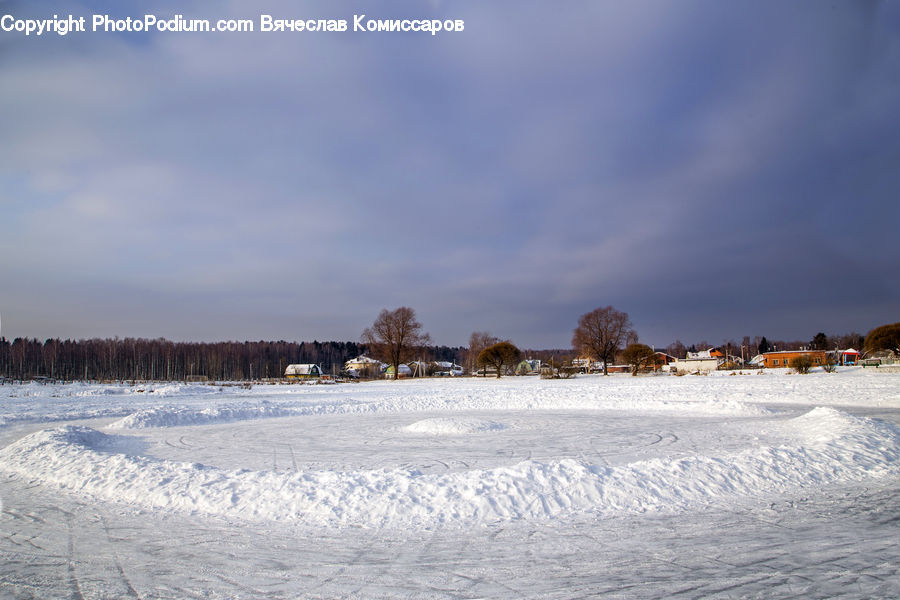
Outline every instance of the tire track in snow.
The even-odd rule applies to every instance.
[[[182,441],[178,439],[178,444],[172,443],[167,439],[163,441],[167,445],[173,448],[180,450],[188,450],[192,449],[189,445],[184,445]],[[183,435],[182,438],[183,440]]]
[[[113,549],[114,562],[118,572],[125,586],[128,596],[140,600],[142,600],[142,598],[135,589],[126,574],[122,566],[118,553]],[[111,535],[110,529],[107,520],[101,515],[99,518],[105,532],[107,539],[111,546],[114,546],[114,541]]]
[[[311,588],[304,590],[304,595],[309,596],[311,592],[322,589],[326,586],[335,582],[351,568],[360,564],[363,557],[369,554],[368,549],[364,548],[354,553],[350,560],[342,563],[332,574],[325,578],[319,583]],[[336,566],[333,564],[329,565],[325,564],[321,566]]]
[[[287,443],[283,443],[288,448],[291,458],[292,465],[295,472],[299,471],[294,451],[292,445]]]
[[[43,551],[45,548],[33,542],[39,536],[36,534],[26,537],[15,531],[9,534],[4,531],[0,533],[5,540],[16,546],[21,547],[26,544],[35,550]],[[35,524],[42,525],[46,525],[46,521],[39,516],[32,513],[21,513],[13,509],[3,509],[1,513],[11,517],[15,521],[29,522]],[[17,541],[18,538],[23,541]]]
[[[185,436],[181,436],[178,441],[187,449],[198,451],[204,449],[204,447],[200,446],[193,445],[185,441]]]
[[[218,572],[213,573],[213,575],[220,580],[236,589],[241,590],[248,595],[245,597],[258,598],[264,598],[268,596],[266,592],[257,588],[252,587],[242,583],[235,579]]]
[[[72,513],[56,507],[58,511],[65,515],[68,536],[67,543],[67,558],[66,556],[67,568],[72,592],[71,597],[75,600],[85,600],[76,572],[74,558],[74,542],[75,538],[73,517]]]
[[[31,522],[44,525],[46,521],[38,515],[31,513],[21,513],[13,509],[5,509],[1,512],[8,515],[14,519],[19,519],[31,521]]]

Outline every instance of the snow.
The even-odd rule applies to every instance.
[[[735,596],[806,594],[823,596],[886,597],[900,595],[896,538],[900,521],[900,374],[846,367],[833,374],[793,375],[784,370],[757,374],[662,377],[588,376],[567,380],[461,378],[321,386],[169,384],[125,385],[0,385],[0,493],[4,502],[0,554],[16,575],[0,575],[0,587],[14,597],[68,595],[74,572],[82,597],[395,597],[567,597],[578,595],[667,596],[679,588],[710,596],[723,580],[733,581]],[[615,556],[645,557],[711,557],[647,586],[648,575],[636,564],[624,569]],[[790,546],[817,550],[789,559],[780,550],[734,581],[738,567],[724,568],[735,539],[759,554]],[[167,584],[146,575],[144,537],[192,550],[155,549]],[[311,539],[339,571],[289,566],[310,544]],[[342,552],[349,547],[404,566],[404,571],[389,574]],[[432,546],[408,555],[424,536],[434,541],[445,582],[437,584],[422,570],[436,561]],[[73,555],[75,546],[106,548],[116,568]],[[830,552],[839,553],[844,567],[870,576],[850,582],[836,575]],[[246,561],[275,576],[272,589],[261,585],[258,570],[236,576]],[[55,543],[41,541],[54,534],[69,538],[68,559],[60,564]],[[142,532],[140,540],[111,534],[117,528]],[[513,565],[529,554],[532,565],[523,571]],[[813,577],[828,562],[830,576]],[[478,569],[483,561],[492,562],[491,573]],[[190,546],[198,537],[218,540]],[[261,536],[236,535],[235,527]],[[617,573],[615,586],[602,573]],[[596,566],[586,573],[577,560]],[[265,540],[279,539],[281,552]],[[767,572],[785,575],[773,583]],[[705,572],[702,586],[692,579]]]
[[[591,512],[600,516],[655,510],[685,510],[737,495],[750,496],[796,487],[900,475],[900,437],[895,427],[848,416],[830,408],[817,408],[784,424],[787,435],[781,445],[766,445],[730,453],[709,452],[688,457],[640,460],[617,468],[582,460],[525,461],[490,469],[428,475],[417,468],[342,471],[303,470],[294,472],[230,471],[203,465],[132,456],[115,451],[134,438],[105,434],[87,427],[70,426],[34,432],[0,451],[0,460],[6,470],[102,500],[137,505],[147,509],[164,509],[278,521],[300,521],[307,525],[372,527],[399,526],[433,527],[450,523],[467,526],[523,518],[546,518],[574,512]],[[404,428],[415,433],[462,434],[506,429],[499,423],[474,419],[425,419]]]
[[[420,420],[405,427],[404,430],[411,433],[438,435],[462,435],[490,431],[501,431],[507,429],[507,425],[496,421],[473,418],[456,418],[432,418]]]

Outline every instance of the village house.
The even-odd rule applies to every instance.
[[[344,367],[344,371],[349,377],[356,378],[373,378],[378,376],[384,371],[384,364],[379,361],[363,355],[345,362]]]
[[[286,367],[284,375],[287,379],[296,380],[300,380],[319,379],[322,375],[321,368],[315,364],[291,364]]]
[[[724,353],[720,350],[716,348],[707,348],[709,349],[693,352],[687,352],[686,358],[692,360],[705,360],[714,358],[717,359],[724,359],[725,357]]]
[[[656,351],[649,362],[649,366],[651,366],[654,371],[667,371],[670,369],[670,365],[676,361],[676,358],[661,351]]]
[[[687,352],[687,357],[684,359],[677,359],[669,365],[670,369],[682,373],[706,373],[717,370],[726,360],[724,353],[714,347],[709,349],[693,352]]]
[[[764,367],[769,368],[784,368],[790,366],[790,361],[801,356],[808,356],[812,361],[812,366],[820,366],[826,363],[829,352],[824,350],[791,350],[789,351],[777,351],[767,352],[763,354]]]

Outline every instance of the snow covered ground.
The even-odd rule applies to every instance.
[[[900,375],[853,368],[830,374],[790,375],[783,371],[759,374],[670,377],[590,376],[556,382],[534,378],[450,379],[313,386],[169,384],[115,385],[0,385],[0,598],[423,598],[900,597]]]

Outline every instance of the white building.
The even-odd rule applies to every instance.
[[[688,358],[686,359],[676,359],[670,366],[670,370],[674,370],[680,373],[698,373],[715,371],[719,368],[720,358]]]

